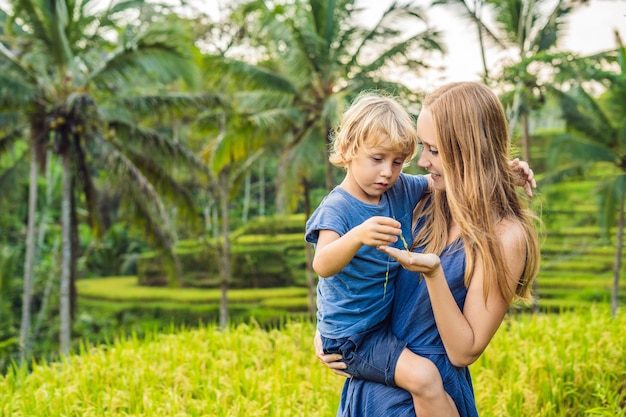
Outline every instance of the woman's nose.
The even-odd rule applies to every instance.
[[[419,167],[427,169],[430,165],[430,163],[423,153],[419,156],[417,163]]]

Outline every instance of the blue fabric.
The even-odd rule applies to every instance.
[[[333,339],[322,338],[325,353],[338,353],[342,355],[343,360],[347,365],[345,372],[356,378],[361,378],[395,387],[395,368],[400,355],[406,346],[406,343],[397,338],[392,332],[390,324],[386,321],[370,331],[353,335],[347,338]]]
[[[453,398],[461,417],[478,417],[472,382],[468,367],[458,368],[451,364],[445,352],[434,318],[428,292],[425,283],[418,274],[401,269],[396,282],[395,296],[391,319],[393,332],[398,338],[407,342],[407,347],[412,351],[433,361],[440,371],[446,392]],[[338,415],[342,417],[395,417],[404,417],[415,416],[415,412],[410,394],[404,390],[361,379],[347,379],[343,389]],[[464,284],[465,254],[461,241],[447,248],[440,258],[447,280],[458,306],[462,311],[467,291]]]
[[[317,290],[317,309],[318,329],[323,336],[330,339],[337,339],[351,336],[371,329],[383,321],[389,316],[394,289],[393,282],[400,268],[398,263],[373,247],[363,245],[353,259],[338,275],[319,279]],[[402,224],[402,232],[405,237],[411,236],[412,213],[415,206],[427,190],[428,184],[425,177],[401,174],[395,184],[383,194],[379,204],[367,204],[355,198],[340,187],[336,187],[322,202],[307,222],[305,240],[316,245],[320,230],[332,230],[342,236],[357,225],[374,216],[385,216],[394,218]],[[402,242],[399,238],[396,247],[403,248]],[[387,270],[389,280],[385,289]]]

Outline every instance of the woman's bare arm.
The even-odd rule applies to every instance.
[[[489,296],[485,304],[483,285],[483,274],[480,259],[476,259],[475,270],[467,294],[463,312],[459,309],[449,288],[438,256],[433,254],[425,254],[411,253],[388,247],[379,248],[396,259],[407,269],[424,275],[438,329],[450,360],[456,366],[467,366],[475,361],[482,353],[499,327],[507,311],[510,301],[503,299],[495,286],[489,289]],[[521,276],[525,261],[525,246],[523,241],[521,228],[509,222],[503,222],[500,228],[500,238],[505,250],[507,265],[513,276]],[[511,279],[509,284],[513,290],[518,283]]]

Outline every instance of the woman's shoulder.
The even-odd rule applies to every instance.
[[[510,272],[509,284],[512,291],[515,291],[519,284],[519,278],[523,272],[528,259],[527,246],[529,237],[526,233],[526,230],[518,220],[514,219],[505,219],[498,224],[497,229],[497,234],[499,238],[505,263]]]
[[[525,230],[521,223],[516,218],[504,218],[496,225],[496,233],[502,245],[510,250],[518,249],[521,251],[525,251],[526,245],[526,239]]]

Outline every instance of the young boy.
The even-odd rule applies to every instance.
[[[345,372],[353,376],[403,388],[411,393],[417,416],[421,417],[436,416],[459,416],[456,407],[444,390],[441,376],[433,362],[408,351],[405,343],[395,337],[386,322],[389,314],[394,292],[394,279],[401,266],[375,247],[382,245],[395,245],[404,249],[406,239],[411,241],[412,214],[416,205],[429,188],[429,177],[408,175],[401,172],[403,168],[416,154],[417,140],[414,121],[401,105],[391,98],[369,93],[359,96],[345,113],[334,139],[330,162],[346,170],[345,178],[323,201],[307,222],[305,239],[316,246],[313,267],[320,277],[317,290],[318,328],[325,353],[340,353],[347,366]],[[377,331],[384,332],[384,338],[375,338],[377,345],[369,347],[367,335]]]

